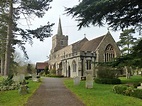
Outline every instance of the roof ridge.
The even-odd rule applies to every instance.
[[[89,41],[85,36],[84,38],[73,43],[71,45],[78,43],[84,40],[85,39],[87,39]]]

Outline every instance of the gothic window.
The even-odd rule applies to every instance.
[[[113,46],[110,44],[106,46],[104,57],[104,62],[108,62],[113,60],[115,58],[115,54]]]
[[[91,68],[91,60],[86,60],[87,70],[90,70]]]
[[[72,64],[73,68],[73,72],[76,72],[76,67],[77,69],[76,65],[77,66],[75,61],[73,61]]]

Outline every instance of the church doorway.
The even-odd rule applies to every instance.
[[[70,66],[68,66],[68,76],[69,78],[71,73],[70,72]]]

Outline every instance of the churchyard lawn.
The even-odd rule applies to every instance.
[[[24,106],[24,105],[27,101],[30,96],[32,96],[35,91],[39,86],[41,83],[37,82],[34,82],[31,80],[26,81],[30,83],[28,84],[29,90],[29,94],[24,95],[20,95],[18,92],[18,90],[4,91],[0,91],[0,106]],[[2,80],[1,76],[0,79],[1,80]]]
[[[68,79],[64,80],[64,82],[65,86],[69,89],[75,94],[77,94],[75,95],[87,105],[85,106],[142,106],[142,100],[137,98],[126,96],[118,94],[113,93],[112,90],[113,85],[101,84],[94,83],[93,87],[94,88],[90,89],[85,88],[85,81],[81,81],[80,84],[75,86],[73,83],[73,79]],[[142,82],[142,77],[140,76],[135,76],[131,77],[131,79],[127,79],[123,77],[119,78],[122,80],[122,83],[138,82]]]

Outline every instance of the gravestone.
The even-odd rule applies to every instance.
[[[86,88],[93,88],[93,81],[94,83],[93,78],[91,74],[87,74],[86,79]]]
[[[36,74],[32,74],[32,80],[37,82],[38,81],[37,76]]]
[[[81,77],[77,76],[75,77],[74,78],[74,85],[79,85],[80,83],[80,78]]]

